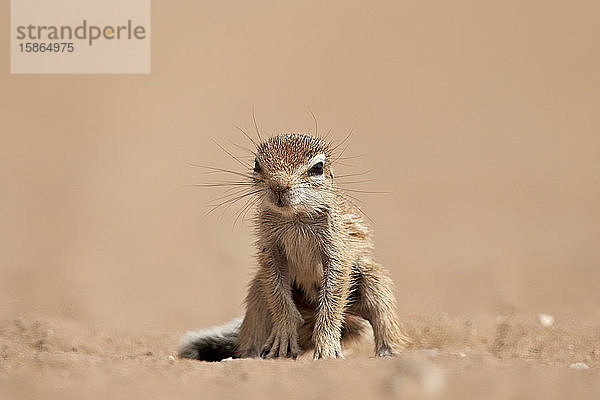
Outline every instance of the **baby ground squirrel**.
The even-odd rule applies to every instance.
[[[332,167],[334,159],[332,147],[323,139],[299,133],[277,135],[257,145],[254,169],[243,174],[249,193],[258,205],[254,220],[257,234],[258,270],[249,287],[245,302],[245,316],[221,327],[187,333],[181,340],[180,357],[211,361],[218,361],[226,358],[261,357],[265,358],[286,357],[296,358],[299,354],[312,349],[314,359],[342,357],[341,341],[358,337],[370,323],[374,335],[376,356],[388,356],[401,350],[408,342],[397,320],[393,283],[385,270],[373,261],[370,231],[355,208],[335,182]]]

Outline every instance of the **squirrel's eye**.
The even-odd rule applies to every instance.
[[[308,170],[309,175],[322,175],[323,173],[323,162],[319,162],[315,164]]]
[[[254,168],[254,172],[261,172],[261,169],[259,164],[257,160],[255,160]]]

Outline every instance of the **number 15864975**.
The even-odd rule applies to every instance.
[[[21,52],[32,53],[37,53],[39,52],[44,53],[48,52],[53,53],[62,53],[67,52],[71,53],[75,50],[72,42],[41,43],[35,42],[28,42],[26,43],[19,43],[19,48]]]

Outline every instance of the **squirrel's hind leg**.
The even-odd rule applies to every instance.
[[[353,311],[368,321],[372,326],[375,342],[375,352],[377,356],[388,356],[397,353],[408,345],[410,341],[408,337],[403,331],[398,321],[397,316],[396,301],[393,290],[393,282],[384,269],[380,266],[376,264],[368,264],[363,267],[360,274],[359,287],[359,296],[352,306]]]
[[[239,357],[246,358],[256,358],[260,356],[263,347],[271,331],[272,326],[272,322],[270,314],[261,292],[260,283],[256,277],[251,282],[246,300],[246,312],[239,331],[239,343],[237,351]]]

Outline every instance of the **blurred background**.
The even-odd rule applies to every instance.
[[[213,143],[213,138],[237,155],[245,155],[234,145],[251,146],[234,124],[252,133],[252,107],[262,130],[268,134],[314,130],[309,108],[317,117],[320,130],[339,142],[352,130],[346,156],[353,156],[336,173],[371,171],[365,178],[375,180],[353,188],[390,193],[358,195],[376,233],[376,258],[390,270],[395,281],[402,319],[439,313],[476,319],[508,312],[550,313],[559,320],[597,326],[600,315],[600,99],[599,4],[591,2],[369,1],[232,2],[154,1],[152,5],[152,73],[148,75],[9,75],[9,35],[0,36],[3,59],[0,84],[0,318],[57,318],[139,332],[179,334],[182,330],[217,324],[241,313],[246,286],[254,270],[251,225],[247,222],[234,224],[236,209],[206,215],[212,200],[224,191],[188,186],[220,179],[187,163],[234,169],[241,167]],[[6,23],[9,17],[8,1],[1,4],[0,13]]]

